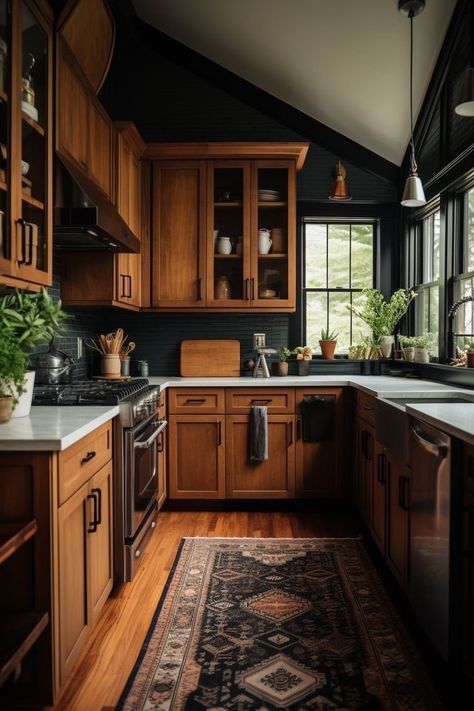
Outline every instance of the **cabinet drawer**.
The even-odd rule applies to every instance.
[[[274,388],[275,389],[260,387],[251,389],[243,388],[230,388],[226,389],[226,412],[233,414],[249,414],[251,407],[255,405],[263,405],[267,406],[269,414],[293,414],[295,411],[295,398],[294,389]]]
[[[374,411],[375,405],[375,398],[372,396],[357,390],[357,405],[358,415],[364,419],[369,423],[375,426],[375,415]]]
[[[219,413],[223,414],[225,410],[224,388],[198,388],[187,391],[184,389],[174,388],[169,391],[169,412],[173,414],[210,414]]]
[[[87,481],[93,475],[112,458],[112,422],[108,422],[65,450],[59,453],[58,472],[58,489],[59,505],[61,505]]]

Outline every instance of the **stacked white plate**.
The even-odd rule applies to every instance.
[[[258,189],[258,200],[263,202],[264,201],[280,201],[280,195],[279,191],[274,190],[262,189]]]

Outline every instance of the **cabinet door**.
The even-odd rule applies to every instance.
[[[286,499],[295,497],[295,440],[294,433],[295,415],[268,415],[268,460],[261,462],[250,462],[250,417],[245,415],[226,416],[226,498],[242,498],[247,499],[258,498],[267,499],[279,498]]]
[[[309,389],[297,388],[296,393],[297,420],[296,453],[296,496],[302,498],[325,497],[336,497],[342,495],[341,466],[343,424],[342,389]],[[315,396],[334,401],[334,426],[332,432],[319,442],[303,441],[303,427],[301,411],[301,404],[305,398]]]
[[[207,168],[207,305],[222,308],[250,308],[250,161],[208,161]]]
[[[357,446],[356,494],[356,500],[361,516],[368,527],[371,528],[372,500],[374,461],[374,428],[362,419],[358,417],[357,422],[358,441]]]
[[[153,306],[162,307],[202,307],[206,305],[205,284],[206,234],[206,161],[168,161],[155,163],[153,175],[153,232],[155,241],[153,247],[153,276],[152,299]]]
[[[371,504],[371,532],[374,540],[383,556],[385,552],[386,506],[386,455],[383,447],[375,440],[374,449],[374,463],[372,469],[373,476]]]
[[[274,161],[252,161],[251,168],[251,282],[250,287],[251,307],[260,309],[271,308],[285,309],[289,311],[296,309],[296,168],[293,161]],[[269,230],[271,243],[260,230]]]
[[[131,187],[130,180],[131,175],[130,164],[132,160],[132,148],[123,133],[119,133],[117,137],[117,178],[118,182],[117,187],[117,210],[126,223],[130,226],[130,206],[131,202],[130,195],[130,191]]]
[[[167,457],[166,436],[165,432],[161,432],[159,436],[157,447],[158,449],[158,491],[157,495],[158,501],[158,510],[160,510],[166,500],[167,490]],[[160,420],[164,417],[166,413],[160,413]]]
[[[132,151],[129,161],[129,186],[130,191],[129,196],[129,225],[134,234],[139,238],[141,237],[141,180],[140,161]]]
[[[462,616],[463,622],[462,644],[463,670],[472,688],[474,688],[474,490],[465,487],[463,498],[463,530],[462,534],[463,568],[463,581],[462,585],[463,597],[463,607]],[[465,475],[472,477],[472,447],[470,453],[465,459]]]
[[[78,77],[68,59],[68,51],[63,40],[58,39],[57,76],[56,103],[57,109],[57,128],[56,147],[60,155],[74,162],[83,171],[87,172],[88,166],[89,100],[87,89]]]
[[[169,419],[168,431],[169,443],[169,498],[202,499],[219,499],[224,498],[225,481],[225,417],[221,415],[172,415]]]
[[[386,464],[387,488],[387,502],[388,514],[386,548],[386,560],[394,576],[402,587],[406,587],[408,575],[409,543],[408,531],[409,521],[408,500],[409,474],[408,469],[387,454]]]
[[[93,514],[91,500],[88,496],[90,486],[86,483],[58,509],[58,540],[59,612],[60,677],[63,684],[69,671],[79,652],[89,629],[90,619],[88,604],[88,572],[89,560],[88,529],[93,519]]]
[[[100,104],[92,95],[89,99],[89,134],[88,161],[89,175],[102,190],[110,200],[112,194],[111,183],[111,162],[112,140],[112,127],[110,119]]]
[[[90,621],[94,622],[108,597],[113,586],[113,560],[112,556],[113,530],[113,519],[112,506],[113,498],[112,485],[112,462],[109,462],[89,481],[89,494],[96,497],[96,507],[97,515],[95,524],[91,527],[91,531],[88,535],[89,553],[89,599]]]

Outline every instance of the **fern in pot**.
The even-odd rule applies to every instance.
[[[10,333],[25,357],[25,366],[21,388],[17,383],[12,391],[13,401],[18,400],[13,412],[13,417],[27,416],[31,409],[35,372],[26,370],[29,355],[32,349],[38,345],[50,343],[56,335],[62,332],[62,326],[65,319],[69,317],[61,308],[61,302],[54,303],[46,290],[42,289],[39,293],[23,293],[17,290],[0,298],[0,332],[5,333]]]

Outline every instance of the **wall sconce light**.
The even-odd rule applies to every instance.
[[[335,179],[329,197],[330,200],[339,201],[350,201],[352,197],[349,192],[346,180],[346,169],[340,160],[338,160],[335,170]]]

